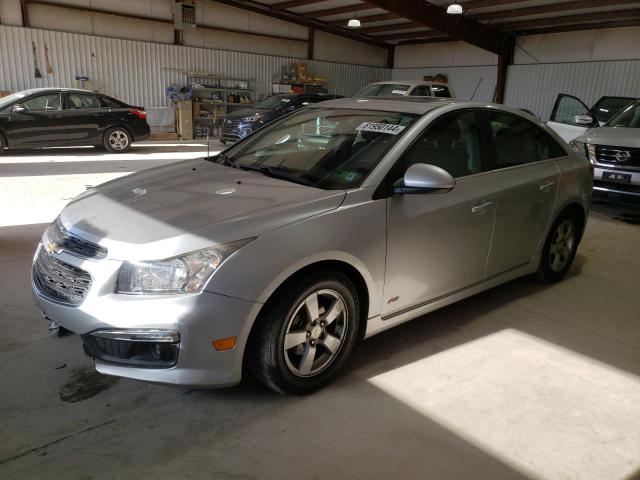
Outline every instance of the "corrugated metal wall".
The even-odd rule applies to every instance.
[[[440,73],[446,75],[449,83],[453,88],[458,99],[470,100],[475,91],[474,101],[491,101],[493,97],[496,84],[497,74],[497,66],[486,65],[486,66],[433,67],[432,67],[426,68],[401,68],[393,70],[392,77],[395,80],[420,80],[426,75],[435,75]]]
[[[75,75],[87,75],[102,92],[112,95],[129,103],[152,107],[166,106],[165,87],[171,84],[184,84],[187,75],[177,70],[205,72],[230,77],[254,79],[259,96],[270,93],[273,76],[278,73],[282,64],[293,61],[305,61],[313,73],[328,79],[330,92],[349,96],[371,81],[390,79],[390,69],[316,61],[310,61],[291,58],[201,48],[167,45],[7,26],[0,26],[0,90],[18,91],[36,87],[74,87]],[[32,41],[36,43],[38,50],[38,66],[44,78],[34,79]],[[44,50],[45,43],[49,49],[49,57],[54,70],[52,76],[46,73]]]
[[[505,104],[528,109],[544,119],[549,119],[556,96],[560,93],[566,93],[579,97],[591,107],[602,95],[640,97],[640,60],[625,60],[621,61],[610,61],[515,65],[508,68]]]

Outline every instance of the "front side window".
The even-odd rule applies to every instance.
[[[402,168],[398,170],[401,176],[412,165],[418,163],[425,163],[435,165],[442,168],[448,172],[455,178],[471,175],[482,171],[482,165],[480,124],[477,113],[473,111],[463,111],[447,115],[428,128],[406,153],[402,160]]]
[[[52,94],[42,95],[28,99],[23,104],[26,110],[30,112],[55,111],[60,109],[60,94],[56,93]]]
[[[409,85],[399,84],[373,84],[367,86],[357,93],[354,97],[359,98],[363,97],[386,96],[399,96],[406,95],[410,87]]]
[[[612,118],[609,121],[605,126],[609,127],[628,128],[640,128],[640,101],[638,101],[628,106],[623,110]]]
[[[212,161],[247,170],[255,170],[267,175],[305,185],[328,190],[341,190],[359,187],[368,175],[378,164],[390,148],[412,125],[418,116],[406,113],[328,108],[310,108],[286,117],[260,130],[248,139],[227,151],[223,156],[211,157]]]
[[[65,109],[73,109],[96,108],[100,108],[100,102],[96,96],[87,94],[83,94],[69,93],[66,98]]]
[[[512,114],[501,112],[490,112],[488,116],[495,155],[495,168],[502,168],[530,163],[553,158],[558,158],[566,155],[564,149],[550,136],[539,127],[527,120]]]

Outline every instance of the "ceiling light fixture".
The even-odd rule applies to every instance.
[[[463,13],[463,9],[461,5],[457,3],[453,3],[448,6],[447,10],[447,14],[455,15],[459,15]]]
[[[361,22],[358,18],[358,12],[356,9],[354,16],[354,18],[349,20],[348,23],[348,27],[351,28],[360,28],[361,26]]]

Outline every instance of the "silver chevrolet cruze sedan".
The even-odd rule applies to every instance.
[[[440,99],[343,99],[317,104],[277,120],[217,156],[181,162],[140,172],[87,191],[69,204],[42,237],[33,261],[32,279],[35,299],[46,317],[81,335],[86,354],[94,357],[98,372],[161,383],[222,387],[238,383],[246,369],[277,392],[306,394],[326,384],[345,364],[357,340],[371,336],[446,305],[521,276],[532,274],[549,283],[562,279],[570,267],[585,226],[591,195],[592,172],[585,156],[570,149],[553,131],[523,111],[496,105]]]

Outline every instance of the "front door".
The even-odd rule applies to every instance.
[[[473,109],[447,114],[427,129],[408,151],[393,171],[399,180],[408,167],[416,163],[430,163],[445,169],[456,179],[456,186],[447,193],[398,194],[387,199],[387,263],[382,311],[384,316],[405,310],[482,281],[491,241],[496,205],[492,183],[484,172],[483,152],[485,148],[477,113]]]
[[[586,104],[577,97],[565,94],[561,94],[557,96],[549,122],[546,124],[567,142],[569,142],[581,135],[589,128],[596,125],[589,126],[581,125],[575,121],[575,117],[581,115],[591,115],[591,110]]]
[[[9,115],[9,127],[7,132],[9,144],[13,146],[37,146],[63,144],[67,139],[66,125],[61,113],[61,97],[59,92],[31,96],[19,104],[24,109],[11,111]]]
[[[559,183],[559,171],[555,160],[566,156],[564,149],[540,127],[518,116],[502,112],[487,113],[492,143],[491,154],[492,182],[499,188],[497,196],[497,207],[494,232],[487,268],[487,277],[491,277],[529,263],[535,254],[543,245],[545,233],[553,214]]]

